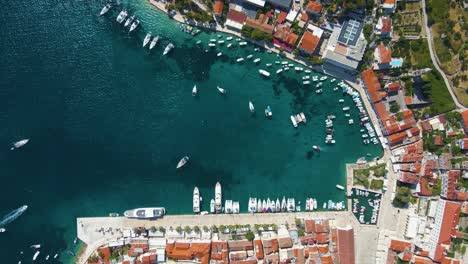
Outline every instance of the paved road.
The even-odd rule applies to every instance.
[[[427,23],[426,4],[425,0],[422,0],[421,3],[423,18],[423,24],[425,28],[426,31],[429,48],[431,58],[434,66],[437,70],[441,74],[453,100],[458,108],[465,110],[467,110],[468,108],[461,104],[458,100],[448,79],[445,74],[440,67],[438,61],[434,48],[432,44],[432,33],[430,28],[429,28]]]

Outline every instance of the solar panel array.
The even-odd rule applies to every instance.
[[[354,20],[349,20],[344,23],[339,36],[338,38],[338,42],[342,43],[342,44],[350,46],[354,46],[356,43],[362,30],[363,25],[361,22]]]

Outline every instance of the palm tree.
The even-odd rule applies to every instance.
[[[208,232],[209,230],[207,226],[205,224],[202,228],[204,232]]]
[[[195,226],[193,230],[198,234],[200,232],[200,228],[197,226]]]
[[[165,233],[166,231],[166,229],[164,227],[160,226],[159,228],[159,232]]]
[[[216,225],[212,225],[211,227],[211,231],[213,232],[217,232],[218,230],[217,226]]]
[[[190,233],[192,230],[190,226],[185,226],[184,229],[185,233]]]
[[[158,230],[157,229],[155,226],[151,226],[150,229],[151,232],[154,233]]]
[[[176,230],[178,233],[182,233],[183,230],[181,226],[177,226],[176,229]]]

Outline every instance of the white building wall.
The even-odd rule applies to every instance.
[[[446,202],[445,200],[439,199],[437,203],[435,216],[434,219],[434,223],[433,228],[430,233],[428,238],[429,252],[429,257],[433,259],[435,254],[436,249],[440,234],[441,226],[444,214]]]

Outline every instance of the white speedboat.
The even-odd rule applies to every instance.
[[[247,42],[240,42],[239,45],[242,46],[246,46],[247,44]]]
[[[144,47],[148,44],[151,39],[151,32],[148,32],[145,37],[143,41],[143,47]]]
[[[169,43],[166,47],[163,53],[163,55],[165,55],[169,53],[174,47],[175,46],[171,43]]]
[[[238,201],[233,201],[232,208],[232,213],[235,214],[239,214],[240,212],[240,206]]]
[[[271,67],[273,65],[271,63],[267,63],[266,65],[267,67]]]
[[[341,190],[344,190],[345,189],[342,185],[338,185],[337,183],[336,188],[337,188]]]
[[[288,198],[287,201],[287,210],[288,212],[292,212],[295,211],[295,202],[294,198]]]
[[[310,199],[308,198],[306,198],[306,205],[305,209],[306,211],[310,211]]]
[[[261,59],[259,58],[257,58],[252,62],[257,63],[261,61]]]
[[[45,259],[46,260],[48,260],[50,256],[48,254]]]
[[[122,23],[124,21],[128,14],[126,10],[122,10],[117,17],[116,20],[118,23]]]
[[[217,181],[215,188],[215,211],[217,212],[221,212],[222,208],[222,193],[221,184],[218,182]]]
[[[262,69],[259,69],[259,73],[263,75],[264,76],[269,77],[270,75],[270,73],[269,72]]]
[[[249,59],[253,57],[252,53],[251,55],[250,53],[247,57],[247,59]]]
[[[310,74],[311,72],[311,70],[305,70],[305,73]]]
[[[270,106],[267,106],[265,110],[265,113],[266,117],[271,117],[272,116],[272,112]]]
[[[226,214],[230,214],[233,213],[233,201],[231,200],[226,200],[225,203],[225,212]]]
[[[245,60],[241,57],[242,58],[239,58],[235,61],[238,62],[239,62],[239,63]]]
[[[34,255],[33,256],[32,260],[35,261],[39,255],[40,253],[40,251],[36,251]]]
[[[9,148],[12,150],[20,148],[27,144],[29,141],[29,139],[25,139],[18,141],[13,144],[13,147]]]
[[[339,99],[339,103],[344,103],[344,99]]]
[[[155,37],[154,37],[150,44],[149,50],[150,48],[150,50],[154,48],[157,43],[159,39],[159,35]]]
[[[189,157],[188,156],[184,156],[178,163],[176,167],[178,169],[184,166],[189,161]]]
[[[59,255],[60,254],[56,253],[53,258],[56,259]]]
[[[229,36],[225,39],[228,41],[232,40],[234,38],[231,36]]]
[[[42,246],[39,244],[34,244],[36,245],[31,245],[30,248],[34,249],[38,249]]]
[[[0,233],[6,232],[6,228],[0,228]]]
[[[111,7],[111,4],[109,3],[105,5],[101,10],[99,15],[101,16],[107,13]]]
[[[199,189],[196,187],[195,186],[193,193],[193,212],[195,213],[199,213],[200,211],[200,200]]]
[[[210,204],[210,213],[215,213],[215,200],[213,199],[211,199]]]
[[[249,108],[251,113],[254,113],[255,111],[255,109],[253,104],[250,100],[249,102]]]
[[[287,210],[287,205],[286,198],[283,196],[281,203],[281,211],[283,211],[283,212]]]
[[[217,52],[217,57],[223,56],[222,55],[222,53],[220,51],[218,54]]]
[[[151,219],[160,218],[164,216],[165,212],[165,208],[163,207],[153,207],[151,208],[140,208],[128,210],[124,212],[124,216],[128,218],[145,219]]]
[[[192,89],[192,96],[196,96],[197,94],[197,87],[195,84],[194,87]]]
[[[226,94],[226,90],[218,86],[217,85],[217,90],[218,90],[220,94]]]
[[[232,45],[232,43],[229,43],[227,46],[227,48],[230,48]]]
[[[259,199],[257,201],[257,211],[258,213],[262,212],[262,201],[263,200]]]
[[[276,200],[275,206],[276,212],[280,212],[281,211],[281,207],[280,202],[278,197]]]
[[[125,27],[129,26],[134,20],[135,18],[135,16],[132,16],[126,20],[124,26]]]
[[[316,210],[317,208],[317,200],[315,199],[313,199],[313,209]]]
[[[209,43],[208,46],[210,47],[214,47],[217,45],[214,43]]]
[[[249,202],[248,211],[250,213],[255,213],[257,210],[257,199],[255,198],[249,198]]]
[[[282,72],[284,70],[280,68],[281,69],[279,69],[275,72],[278,74]]]
[[[137,21],[134,21],[130,27],[129,32],[129,33],[135,30],[138,26],[140,22],[138,21],[140,20],[135,20]]]

